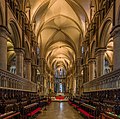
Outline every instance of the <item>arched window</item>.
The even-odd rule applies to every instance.
[[[16,62],[16,57],[15,57],[11,60],[10,65],[10,72],[14,74],[16,74],[16,64],[15,66]]]
[[[109,61],[105,58],[104,65],[104,74],[110,73],[111,71],[110,65]]]

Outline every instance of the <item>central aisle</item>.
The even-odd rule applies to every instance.
[[[47,107],[47,111],[42,111],[44,112],[40,113],[36,119],[83,119],[85,118],[81,117],[79,113],[74,109],[72,108],[74,107],[70,106],[67,102],[53,102]]]

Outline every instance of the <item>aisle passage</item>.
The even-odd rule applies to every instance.
[[[74,109],[73,110],[73,106],[72,108],[67,102],[52,102],[48,108],[47,106],[47,111],[43,111],[36,119],[83,119],[85,118],[81,117],[79,113]]]

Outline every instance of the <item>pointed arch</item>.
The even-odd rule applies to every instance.
[[[30,58],[30,47],[28,42],[26,40],[25,45],[25,58]]]
[[[113,38],[112,38],[110,33],[112,29],[112,21],[109,17],[109,19],[107,19],[103,25],[102,30],[101,28],[100,40],[99,44],[101,45],[98,47],[103,48],[105,49],[104,53],[103,66],[103,74],[110,73],[108,72],[112,71],[113,67],[112,69],[113,61]]]
[[[111,36],[110,33],[112,29],[112,22],[111,18],[108,18],[103,25],[102,30],[101,28],[100,36],[99,47],[106,47],[108,40],[108,38],[109,40]]]
[[[95,58],[95,51],[96,45],[94,40],[91,45],[90,52],[90,56],[91,58]]]
[[[30,9],[31,3],[30,5],[30,0],[25,0],[24,3],[24,12],[26,9],[27,8],[29,7]]]
[[[15,48],[20,48],[22,46],[22,42],[20,36],[20,31],[18,29],[17,23],[12,19],[10,19],[8,23],[8,29],[10,33],[9,37],[8,35],[7,44],[7,59],[8,57],[7,63],[8,67],[7,68],[10,72],[15,73],[16,73],[16,57]]]
[[[15,48],[20,48],[22,45],[22,41],[20,37],[20,31],[18,29],[17,25],[14,20],[10,20],[8,27],[11,34],[10,36]]]

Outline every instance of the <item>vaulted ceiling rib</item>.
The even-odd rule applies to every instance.
[[[85,31],[85,23],[86,21],[89,22],[89,15],[90,9],[88,8],[90,4],[90,0],[33,0],[35,1],[31,0],[30,1],[32,5],[31,11],[32,15],[31,16],[32,22],[34,22],[36,24],[35,29],[35,33],[39,39],[40,41],[37,42],[41,43],[42,48],[41,50],[42,52],[41,57],[44,57],[46,60],[49,67],[49,69],[50,67],[53,71],[55,67],[58,68],[63,67],[67,70],[68,70],[73,67],[74,64],[77,57],[76,55],[79,48],[78,49],[79,39],[81,34],[83,35]]]

